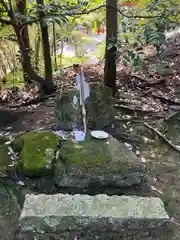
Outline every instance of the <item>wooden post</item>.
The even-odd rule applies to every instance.
[[[84,79],[83,79],[84,77],[82,71],[80,71],[80,89],[81,93],[82,109],[82,114],[83,122],[84,132],[86,135],[87,131],[87,127],[86,116],[85,101],[84,95],[85,97],[84,90],[84,84],[83,86]]]
[[[83,126],[85,135],[87,133],[87,129],[86,114],[85,103],[85,99],[84,84],[83,85],[84,81],[84,76],[81,68],[78,64],[74,64],[73,66],[76,73],[76,77],[79,74],[80,79],[79,77],[80,83],[79,81],[80,87],[80,94],[82,103],[81,108],[82,115],[83,121]]]

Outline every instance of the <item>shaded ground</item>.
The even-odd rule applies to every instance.
[[[46,103],[40,103],[42,104],[35,105],[34,109],[31,105],[31,109],[27,109],[27,107],[23,107],[20,111],[14,110],[0,110],[0,115],[2,116],[0,119],[0,124],[1,130],[13,132],[26,131],[39,129],[44,127],[48,127],[55,124],[54,111],[52,107],[46,106]]]

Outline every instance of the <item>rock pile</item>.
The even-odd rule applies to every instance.
[[[109,135],[108,139],[102,140],[98,140],[92,137],[89,130],[84,141],[80,142],[75,141],[70,134],[65,140],[50,131],[33,131],[27,133],[21,134],[8,144],[1,140],[0,147],[0,174],[7,174],[13,171],[23,177],[23,182],[27,187],[30,181],[32,184],[33,191],[37,191],[42,193],[41,189],[45,178],[48,192],[49,194],[53,188],[55,195],[27,195],[21,215],[20,220],[20,239],[34,239],[39,240],[43,239],[70,240],[112,239],[123,240],[153,240],[162,239],[169,218],[164,209],[163,203],[158,198],[130,196],[117,196],[121,189],[132,187],[143,183],[146,178],[146,173],[144,165],[138,157],[122,142],[116,140],[113,136]],[[95,128],[102,128],[112,124],[114,117],[113,100],[111,96],[111,91],[106,87],[91,85],[92,89],[90,97],[86,101],[88,129]],[[80,105],[73,105],[73,95],[79,97],[77,90],[71,90],[58,96],[55,112],[57,117],[58,123],[62,130],[71,130],[79,125],[81,121],[80,112]],[[103,190],[112,188],[116,196],[107,196]],[[10,158],[11,152],[15,153],[16,159],[15,161]],[[72,192],[76,195],[67,195]]]

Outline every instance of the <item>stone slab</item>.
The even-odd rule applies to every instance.
[[[85,141],[81,142],[76,142],[71,139],[66,140],[58,152],[58,156],[55,162],[54,167],[54,181],[59,188],[74,188],[78,189],[83,193],[89,194],[94,189],[98,189],[95,194],[104,193],[99,191],[100,189],[113,187],[116,188],[120,188],[131,187],[129,186],[140,184],[146,180],[146,170],[144,165],[140,159],[131,151],[128,148],[124,143],[119,141],[113,137],[109,133],[108,139],[102,140],[98,140],[93,138],[90,133],[86,135]]]
[[[76,239],[118,239],[118,237],[123,237],[125,231],[129,235],[131,231],[136,232],[138,236],[142,231],[142,236],[147,237],[150,231],[153,229],[153,231],[162,228],[165,224],[169,222],[169,217],[164,208],[163,202],[158,198],[151,197],[123,196],[109,196],[102,194],[94,196],[76,194],[76,195],[61,194],[51,195],[45,195],[42,194],[38,195],[27,195],[25,201],[19,222],[20,230],[20,236],[31,235],[36,236],[36,239],[42,239],[42,236],[46,237],[55,235],[59,236],[61,240],[75,239],[76,236],[83,236],[85,237]],[[107,236],[105,238],[101,236]],[[136,239],[141,239],[137,237]]]

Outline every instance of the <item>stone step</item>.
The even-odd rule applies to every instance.
[[[41,195],[27,195],[25,201],[19,222],[20,228],[20,239],[32,239],[25,236],[29,236],[36,237],[33,239],[57,239],[66,240],[83,239],[87,240],[94,239],[111,239],[115,240],[134,239],[147,239],[152,233],[154,237],[156,231],[158,236],[165,233],[169,222],[169,217],[164,208],[163,202],[159,198],[149,197],[125,196],[109,196],[101,194],[95,196],[83,195],[78,194],[74,195],[63,194],[49,195],[39,194]],[[156,240],[161,238],[152,238]]]

